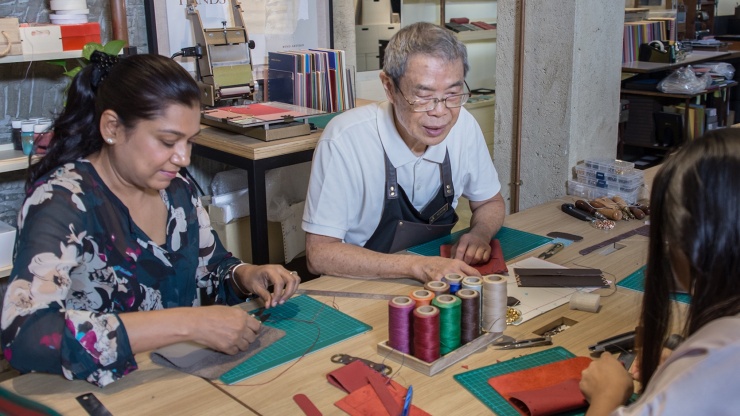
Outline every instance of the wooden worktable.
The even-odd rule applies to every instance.
[[[387,340],[387,301],[378,300],[314,296],[315,298],[372,326],[374,330],[310,354],[288,368],[290,363],[231,386],[223,386],[224,390],[248,404],[252,409],[262,414],[300,414],[300,410],[290,397],[299,393],[306,394],[324,414],[343,414],[332,404],[347,395],[326,382],[326,374],[338,366],[329,360],[333,354],[344,353],[380,362],[384,359],[376,351],[377,344]],[[561,212],[559,208],[562,203],[574,201],[569,197],[553,201],[506,218],[505,226],[545,235],[549,231],[563,231],[583,236],[584,240],[570,245],[548,260],[572,267],[596,267],[604,270],[608,279],[620,279],[630,274],[646,262],[647,236],[634,236],[622,241],[623,248],[606,256],[595,252],[585,256],[578,255],[579,250],[643,225],[641,221],[620,222],[615,229],[608,232],[598,230]],[[564,317],[578,322],[569,329],[553,337],[554,346],[561,346],[578,355],[588,355],[587,346],[605,338],[634,329],[638,319],[641,293],[620,288],[615,293],[613,289],[602,289],[597,292],[602,294],[600,312],[594,313],[572,310],[564,305],[520,325],[508,327],[504,334],[518,339],[536,337],[534,331],[555,323]],[[541,347],[508,351],[496,350],[490,347],[463,360],[440,373],[429,377],[391,361],[385,362],[393,368],[396,381],[405,386],[414,385],[414,404],[433,414],[485,414],[490,410],[452,379],[454,375],[503,360],[549,348]],[[389,281],[357,280],[325,276],[301,285],[305,288],[404,295],[422,285],[409,280]],[[522,257],[535,256],[545,249],[539,249]]]
[[[344,353],[382,363],[384,358],[377,353],[377,344],[387,340],[387,301],[379,300],[314,296],[319,300],[372,326],[374,330],[310,354],[295,362],[289,363],[230,386],[217,382],[213,385],[199,378],[156,366],[143,354],[137,355],[141,369],[102,390],[82,381],[69,382],[60,376],[30,374],[3,382],[1,386],[51,406],[65,414],[85,414],[74,399],[77,395],[92,391],[113,414],[249,414],[253,413],[268,415],[303,414],[292,399],[296,393],[306,394],[325,415],[344,414],[333,404],[347,394],[326,382],[326,374],[339,366],[329,360],[336,353]],[[593,267],[602,269],[609,280],[620,280],[645,264],[647,252],[647,237],[636,235],[620,241],[620,249],[605,256],[600,249],[582,257],[578,251],[643,225],[642,221],[620,221],[612,231],[598,230],[561,212],[559,208],[562,203],[575,201],[573,197],[565,197],[506,217],[505,226],[543,235],[554,230],[584,236],[583,240],[570,245],[548,260],[569,267]],[[576,355],[588,356],[587,346],[605,338],[634,329],[637,324],[642,294],[623,288],[597,290],[602,296],[598,314],[569,309],[568,305],[563,305],[518,326],[509,326],[503,334],[518,339],[536,337],[536,332],[554,327],[565,317],[575,322],[569,329],[553,336],[554,346],[562,346]],[[403,386],[414,385],[414,404],[433,414],[487,414],[490,410],[454,380],[453,375],[552,347],[545,346],[507,351],[489,347],[466,358],[434,376],[429,377],[392,361],[386,361],[393,369],[393,378]],[[303,284],[303,288],[405,295],[422,284],[409,280],[383,281],[359,280],[325,276]],[[540,248],[513,261],[539,254],[545,248]],[[647,171],[648,183],[653,171]]]
[[[201,378],[159,366],[151,362],[148,354],[138,354],[137,359],[139,369],[108,386],[100,388],[81,380],[70,381],[59,375],[32,373],[6,380],[0,386],[17,394],[39,402],[66,416],[86,416],[89,414],[74,400],[77,396],[92,392],[112,415],[166,415],[170,414],[185,415],[253,415],[254,413],[207,381]]]

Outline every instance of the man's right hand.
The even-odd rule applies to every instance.
[[[250,344],[255,341],[261,325],[259,321],[240,308],[219,305],[191,308],[197,317],[193,320],[192,336],[194,341],[221,352],[232,355],[247,349]]]
[[[464,276],[480,276],[478,270],[459,259],[452,259],[441,257],[424,257],[420,256],[413,268],[413,275],[415,279],[423,283],[440,280],[447,274],[458,274]]]

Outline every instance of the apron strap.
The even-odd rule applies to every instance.
[[[396,169],[390,161],[386,153],[384,151],[386,178],[385,188],[386,192],[386,199],[392,200],[394,199],[398,199],[399,194],[397,180],[397,174]]]

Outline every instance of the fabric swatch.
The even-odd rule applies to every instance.
[[[587,357],[576,357],[494,377],[488,380],[489,384],[517,410],[524,415],[549,415],[576,409],[584,407],[588,405],[578,386],[581,376],[581,372],[586,369],[592,360]]]
[[[475,265],[470,265],[480,272],[482,276],[493,274],[507,274],[508,271],[503,254],[501,245],[498,239],[492,239],[490,242],[491,253],[488,262]],[[445,244],[440,246],[440,257],[450,258],[452,254],[451,252],[452,246],[451,244]]]
[[[199,344],[190,342],[174,344],[151,352],[151,360],[157,364],[211,380],[217,379],[223,374],[238,365],[281,338],[285,335],[285,331],[262,324],[255,342],[251,343],[247,349],[234,355],[230,355],[216,351]]]

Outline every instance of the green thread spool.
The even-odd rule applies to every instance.
[[[432,299],[432,305],[437,307],[440,312],[440,353],[444,355],[458,348],[461,344],[461,300],[456,296],[447,294],[443,294]]]

